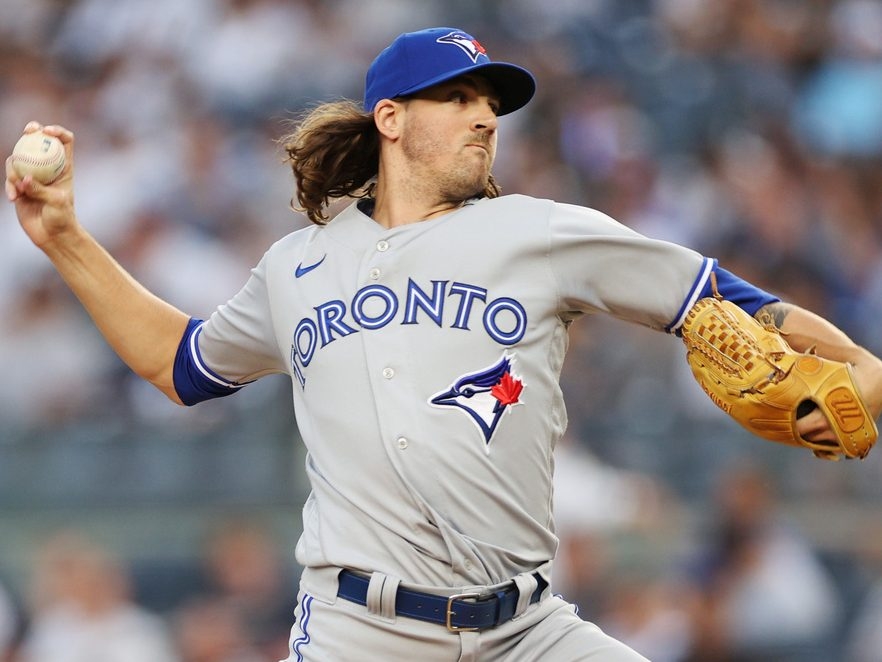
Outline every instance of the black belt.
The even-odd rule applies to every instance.
[[[397,615],[444,625],[452,632],[465,631],[475,631],[490,628],[508,621],[514,616],[519,598],[519,589],[514,584],[510,587],[489,593],[470,592],[457,594],[447,597],[419,592],[399,587],[396,594],[395,611]],[[342,570],[339,576],[338,597],[366,606],[370,579],[356,574],[348,570]],[[538,584],[530,599],[530,604],[537,603],[548,584],[540,575],[534,574]]]

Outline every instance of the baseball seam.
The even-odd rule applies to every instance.
[[[63,171],[66,161],[65,152],[56,145],[50,144],[50,149],[43,153],[25,152],[13,153],[12,164],[21,176],[31,173],[24,171],[34,171],[33,175],[38,176],[38,181],[48,184],[56,180]]]
[[[26,163],[30,165],[48,166],[52,165],[56,165],[59,160],[59,157],[50,159],[50,158],[37,159],[30,155],[17,154],[13,157],[14,162],[22,163]]]

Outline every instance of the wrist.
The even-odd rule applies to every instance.
[[[54,262],[67,259],[77,255],[86,246],[95,241],[90,235],[78,222],[74,221],[63,228],[59,228],[55,232],[47,233],[44,239],[37,246]]]

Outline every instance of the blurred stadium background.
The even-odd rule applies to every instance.
[[[437,24],[461,27],[478,37],[494,59],[519,62],[538,75],[538,97],[524,110],[502,121],[496,176],[505,189],[595,207],[646,234],[689,245],[763,287],[830,318],[859,342],[882,354],[882,5],[874,0],[425,0],[0,0],[0,146],[7,155],[28,119],[63,124],[76,132],[76,198],[81,221],[149,288],[198,317],[235,293],[270,242],[307,222],[288,208],[293,186],[276,142],[297,112],[317,101],[361,97],[364,71],[376,52],[401,32]],[[57,605],[69,606],[117,577],[116,600],[156,617],[167,651],[131,643],[114,652],[52,660],[225,662],[279,660],[297,587],[293,554],[306,487],[287,381],[269,378],[230,398],[184,411],[136,381],[109,351],[41,255],[19,230],[11,204],[0,205],[0,583],[0,660],[43,660],[46,642],[86,640],[87,618],[58,624]],[[579,602],[583,612],[655,661],[882,661],[882,452],[855,463],[827,463],[751,438],[710,404],[692,381],[677,340],[602,318],[575,324],[563,382],[572,423],[560,464],[561,591]],[[270,575],[230,579],[250,559]],[[116,636],[110,628],[93,639],[106,642]],[[65,580],[87,576],[76,591]]]

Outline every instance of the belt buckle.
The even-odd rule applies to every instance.
[[[482,593],[461,593],[452,595],[447,598],[446,615],[445,624],[448,631],[453,632],[469,632],[478,631],[480,627],[465,627],[457,626],[452,623],[452,617],[457,614],[453,609],[453,602],[456,600],[470,599],[477,600],[481,597]]]

